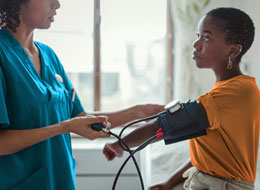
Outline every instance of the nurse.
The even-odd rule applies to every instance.
[[[99,116],[103,113],[95,114],[99,117],[91,118],[83,117],[87,114],[82,107],[80,101],[71,84],[58,58],[51,48],[43,44],[33,40],[35,29],[48,29],[53,21],[60,4],[58,0],[1,0],[0,5],[0,45],[0,189],[25,190],[53,190],[57,189],[66,190],[71,190],[76,189],[75,180],[75,162],[72,156],[71,141],[69,131],[92,140],[93,139],[103,137],[108,137],[108,135],[102,132],[93,131],[89,126],[93,123],[103,123],[105,126],[108,118],[113,127],[126,123],[132,120],[148,116],[156,113],[162,110],[162,106],[156,105],[140,105],[116,112],[110,113],[105,113],[109,117]]]

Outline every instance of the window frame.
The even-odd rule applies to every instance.
[[[102,78],[101,69],[101,34],[101,11],[100,6],[102,6],[101,1],[99,0],[94,0],[94,21],[93,19],[94,25],[94,32],[93,30],[94,36],[93,40],[94,48],[94,52],[93,50],[94,56],[93,58],[94,70],[93,76],[94,80],[94,96],[93,94],[94,100],[94,111],[100,111],[101,109],[101,76]],[[172,101],[173,95],[174,80],[173,79],[174,66],[173,45],[173,25],[172,12],[170,4],[170,0],[167,0],[166,7],[166,42],[166,60],[165,64],[166,64],[165,70],[166,68],[165,93],[165,103]]]

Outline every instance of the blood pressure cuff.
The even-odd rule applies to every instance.
[[[207,117],[206,112],[202,106],[202,105],[195,101],[189,102],[181,104],[181,108],[173,113],[171,113],[168,111],[158,116],[158,122],[164,134],[165,145],[189,139],[201,136],[206,135],[206,128],[210,127],[209,126],[209,123]]]

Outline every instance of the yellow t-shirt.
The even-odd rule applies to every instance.
[[[206,111],[210,126],[207,130],[207,135],[196,138],[190,140],[190,151],[191,161],[194,166],[201,171],[213,175],[222,176],[227,178],[246,181],[254,183],[255,179],[259,138],[260,116],[260,93],[254,78],[244,75],[240,75],[224,81],[215,82],[214,88],[209,92],[199,97],[198,99],[202,104]]]

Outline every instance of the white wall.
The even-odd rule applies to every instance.
[[[250,74],[256,78],[256,81],[259,87],[260,87],[260,41],[260,11],[259,13],[260,5],[260,1],[258,0],[240,1],[236,1],[234,0],[234,5],[237,4],[236,6],[239,8],[240,8],[249,14],[249,16],[253,19],[255,26],[256,30],[255,39],[253,44],[251,48],[247,53],[244,58],[244,62],[245,61],[249,63]]]

